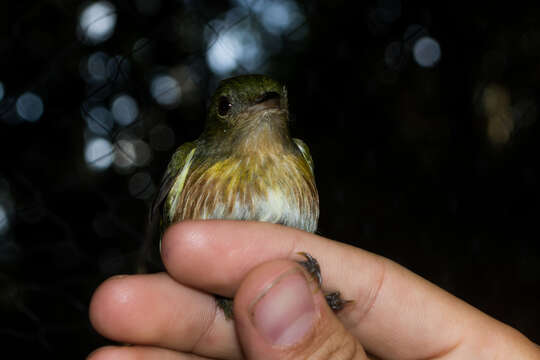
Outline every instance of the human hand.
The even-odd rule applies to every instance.
[[[168,273],[114,277],[104,282],[95,292],[90,307],[90,318],[96,330],[110,339],[134,345],[103,347],[88,357],[93,360],[138,358],[145,359],[378,359],[540,359],[540,349],[519,332],[490,317],[395,263],[377,255],[306,232],[267,223],[224,221],[191,221],[177,224],[168,229],[162,242],[162,258]],[[354,300],[336,315],[330,310],[315,282],[295,260],[303,260],[297,253],[303,251],[310,253],[321,265],[324,290],[341,290],[343,299]],[[212,293],[234,298],[234,321],[227,320],[217,306]]]

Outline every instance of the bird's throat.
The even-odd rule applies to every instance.
[[[268,110],[258,112],[247,121],[232,129],[234,142],[232,143],[233,149],[232,153],[237,155],[254,153],[265,154],[272,154],[276,155],[285,154],[291,151],[293,143],[288,131],[286,115],[280,111]]]

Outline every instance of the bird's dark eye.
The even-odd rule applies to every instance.
[[[224,96],[221,96],[218,103],[218,112],[220,116],[222,116],[226,115],[229,111],[231,109],[232,105],[228,98]]]

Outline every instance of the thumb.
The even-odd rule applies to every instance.
[[[292,261],[278,260],[262,264],[250,271],[239,287],[234,300],[234,312],[238,335],[245,355],[247,359],[301,359],[312,358],[321,360],[334,359],[346,360],[359,359],[367,359],[366,354],[356,338],[348,332],[326,303],[323,292],[319,289],[318,284],[300,265]]]

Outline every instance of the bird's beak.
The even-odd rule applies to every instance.
[[[255,104],[250,107],[255,110],[272,109],[281,109],[281,97],[279,93],[275,92],[266,92],[260,96],[255,100]]]

